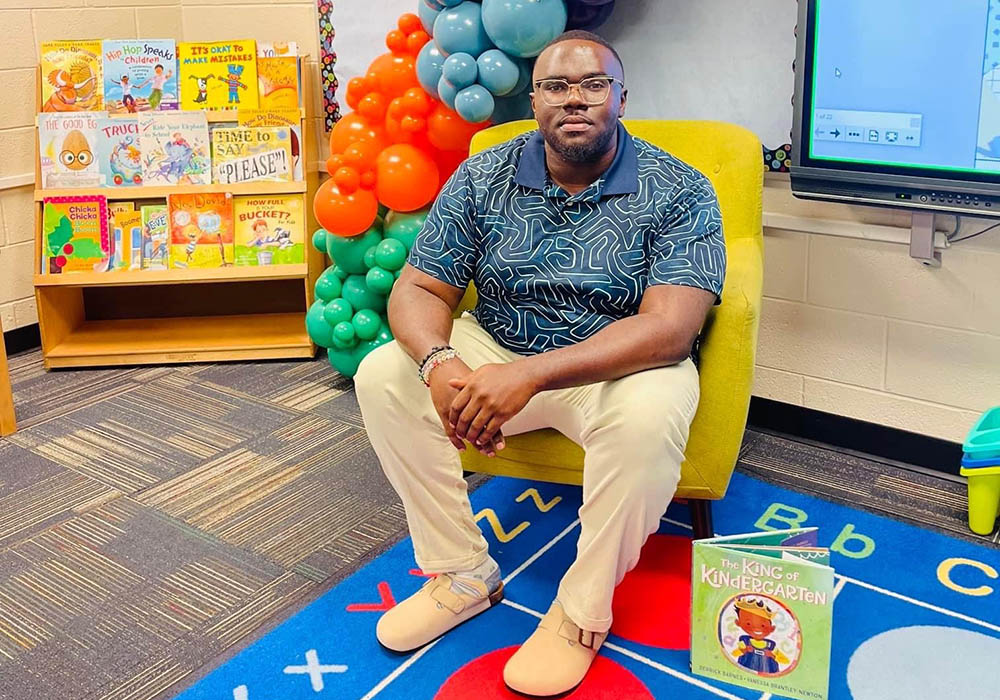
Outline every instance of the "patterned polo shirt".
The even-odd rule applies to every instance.
[[[474,279],[479,295],[473,315],[499,345],[526,356],[579,343],[617,320],[637,314],[644,291],[651,285],[684,285],[709,290],[720,300],[726,261],[719,208],[713,188],[705,176],[657,147],[628,134],[619,122],[617,155],[606,173],[585,189],[573,196],[550,180],[545,163],[544,140],[539,132],[530,132],[468,158],[455,172],[437,198],[411,250],[408,263],[448,285],[464,288]]]

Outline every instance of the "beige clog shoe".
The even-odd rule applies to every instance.
[[[589,632],[581,629],[567,617],[559,603],[553,603],[536,630],[507,662],[503,674],[506,685],[512,690],[530,696],[545,697],[557,695],[570,691],[582,682],[607,634]]]
[[[456,593],[450,588],[452,578],[446,574],[440,574],[426,583],[419,591],[384,613],[377,623],[376,636],[380,644],[393,651],[400,652],[412,651],[429,643],[453,628],[497,604],[503,599],[503,583],[491,595],[483,582],[461,578],[462,585],[477,588],[479,595],[475,596]]]

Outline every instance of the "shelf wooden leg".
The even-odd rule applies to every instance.
[[[16,425],[11,384],[8,369],[7,356],[2,334],[2,326],[0,326],[0,436],[10,435],[15,431]]]

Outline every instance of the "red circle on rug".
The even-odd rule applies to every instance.
[[[628,640],[653,647],[677,650],[689,649],[690,642],[691,570],[691,538],[671,535],[653,535],[647,541],[642,551],[638,565],[628,573],[615,592],[613,602],[613,633]]]
[[[503,680],[503,668],[518,646],[495,650],[468,663],[449,677],[435,696],[434,700],[521,700],[527,697],[509,690]],[[602,655],[598,655],[583,682],[573,691],[557,697],[569,700],[619,700],[624,697],[633,700],[655,700],[654,696],[638,678],[624,667]]]

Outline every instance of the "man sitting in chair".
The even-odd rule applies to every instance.
[[[655,531],[677,485],[690,425],[699,402],[699,380],[691,349],[711,306],[719,301],[725,270],[725,250],[717,199],[707,177],[663,151],[629,134],[619,121],[627,106],[623,66],[615,50],[597,35],[573,30],[552,41],[534,66],[532,104],[539,129],[469,158],[448,181],[432,208],[391,297],[388,316],[396,340],[371,352],[356,375],[357,395],[372,444],[391,483],[404,504],[417,562],[425,573],[435,575],[420,591],[382,615],[375,632],[382,646],[401,652],[417,649],[499,602],[504,594],[501,574],[472,515],[459,454],[468,445],[491,457],[504,448],[506,436],[551,426],[585,449],[578,557],[562,578],[555,601],[535,631],[506,664],[503,677],[510,689],[539,697],[563,693],[580,684],[611,627],[613,589],[636,564],[646,538]],[[453,313],[473,280],[479,293],[475,311],[453,322]]]

